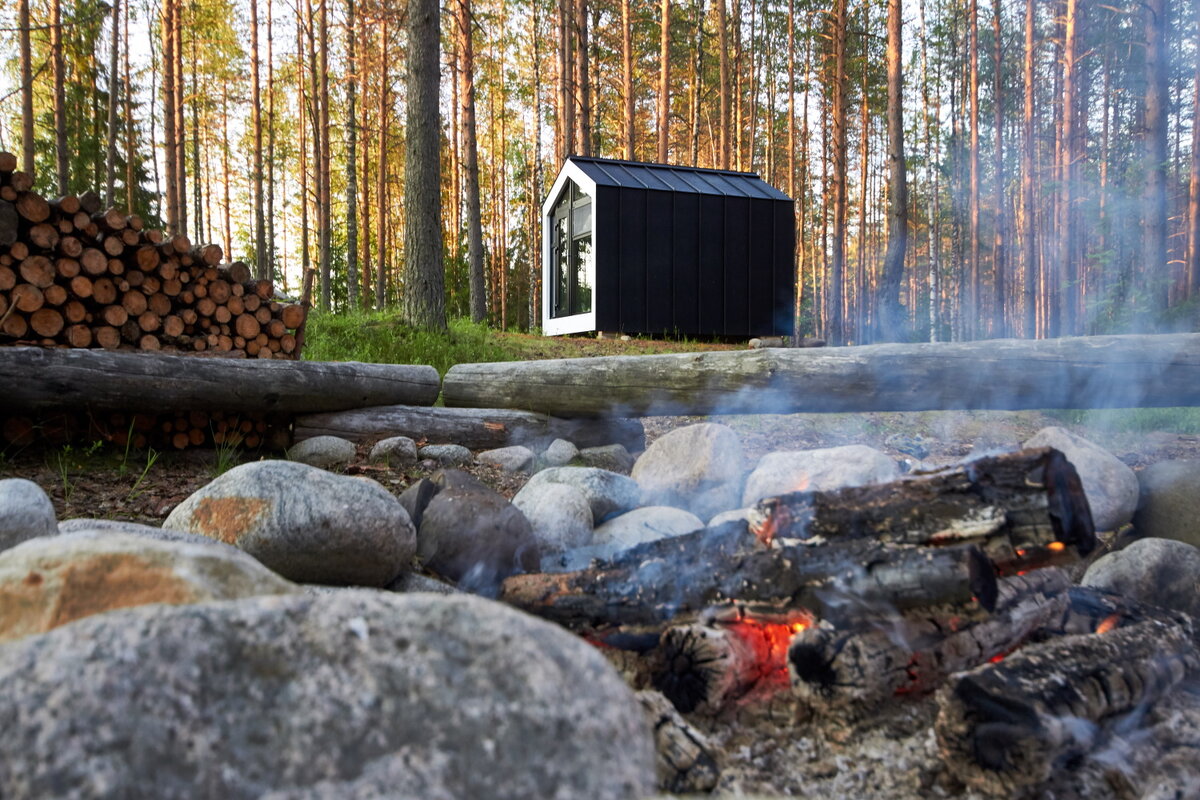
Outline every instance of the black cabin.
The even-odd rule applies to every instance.
[[[793,201],[755,174],[573,156],[567,158],[543,206],[543,332],[548,335],[601,331],[625,333],[742,336],[792,335],[793,330],[795,222]]]

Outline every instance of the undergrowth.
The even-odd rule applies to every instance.
[[[1188,407],[1156,408],[1047,411],[1047,415],[1065,422],[1116,432],[1139,432],[1162,431],[1184,434],[1200,434],[1200,408]]]

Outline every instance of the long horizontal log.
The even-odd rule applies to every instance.
[[[498,448],[510,445],[547,443],[557,438],[567,439],[581,448],[619,443],[636,452],[645,448],[644,431],[641,421],[617,418],[598,420],[563,420],[537,413],[504,409],[471,409],[393,405],[299,416],[295,423],[295,439],[300,440],[320,435],[333,435],[353,440],[384,436],[407,436],[416,440],[424,439],[434,443],[453,442],[474,449]]]
[[[409,405],[432,404],[438,395],[438,374],[434,367],[320,362],[267,361],[218,358],[199,359],[156,353],[132,353],[91,350],[16,347],[0,349],[0,411],[69,408],[121,409],[126,411],[207,410],[305,413],[401,403]]]
[[[886,344],[836,348],[775,349],[457,365],[444,376],[443,395],[446,406],[520,408],[562,417],[619,415],[895,411],[970,409],[1108,408],[1200,405],[1200,334],[1077,337],[1047,340],[995,340],[959,343]]]

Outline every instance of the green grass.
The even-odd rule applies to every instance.
[[[1047,415],[1065,422],[1116,432],[1138,432],[1163,431],[1184,434],[1200,434],[1200,408],[1188,407],[1169,407],[1163,408],[1077,410],[1071,411],[1046,411]]]

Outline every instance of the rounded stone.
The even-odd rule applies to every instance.
[[[238,465],[202,488],[178,505],[163,523],[163,528],[203,535],[239,547],[282,576],[298,582],[385,586],[409,565],[415,550],[415,531],[405,509],[395,497],[375,481],[337,475],[321,469],[289,461],[261,461]]]
[[[740,438],[730,427],[717,423],[702,423],[675,429],[657,439],[635,462],[631,475],[642,489],[642,504],[647,505],[668,505],[688,510],[705,519],[738,505],[744,476],[743,452]]]
[[[1133,470],[1103,448],[1061,427],[1051,426],[1041,430],[1023,444],[1024,448],[1051,447],[1061,451],[1076,469],[1088,500],[1096,530],[1113,531],[1130,521],[1137,507],[1139,490],[1138,478]]]
[[[419,449],[419,457],[423,459],[429,459],[444,467],[456,467],[470,464],[473,459],[471,452],[468,448],[455,444],[441,444],[439,445],[428,445]]]
[[[297,443],[287,451],[288,458],[293,461],[311,466],[328,469],[344,466],[355,458],[356,450],[354,443],[339,437],[325,435],[309,438]]]
[[[1165,461],[1148,466],[1138,474],[1140,491],[1139,506],[1132,522],[1139,536],[1176,540],[1200,547],[1200,461]]]
[[[503,578],[518,572],[536,569],[540,558],[538,544],[525,515],[500,494],[489,489],[444,488],[432,497],[424,509],[417,536],[417,557],[427,567],[465,590],[486,593],[493,592]]]
[[[623,444],[612,444],[608,445],[580,449],[577,459],[579,465],[598,468],[622,474],[628,474],[636,461]]]
[[[535,491],[543,484],[554,483],[570,485],[580,490],[587,499],[595,522],[600,522],[613,515],[622,513],[638,506],[640,499],[640,488],[632,478],[602,469],[586,467],[557,467],[543,470],[533,475],[518,494]]]
[[[783,451],[769,454],[763,457],[747,479],[740,506],[748,507],[765,498],[802,490],[821,491],[886,482],[897,479],[900,475],[899,469],[893,460],[880,451],[865,445],[850,445],[802,451]]]
[[[36,483],[22,478],[0,479],[0,551],[32,538],[54,535],[58,530],[55,510],[49,497]]]
[[[690,512],[670,506],[650,506],[635,509],[611,519],[596,528],[592,540],[598,545],[610,545],[613,553],[643,543],[685,534],[705,527],[703,521]]]
[[[396,436],[384,439],[375,444],[370,452],[368,459],[371,463],[384,463],[393,468],[401,468],[415,465],[418,459],[418,449],[414,440],[405,436]]]
[[[592,538],[593,526],[592,512],[586,496],[578,488],[565,484],[544,483],[527,492],[520,492],[512,502],[525,515],[544,554],[561,551],[589,544]]]
[[[649,724],[633,693],[596,649],[556,626],[478,597],[349,590],[317,595],[308,593],[186,606],[146,606],[89,617],[67,627],[0,647],[0,716],[5,732],[5,757],[0,760],[0,797],[153,797],[162,800],[208,796],[240,800],[278,791],[282,797],[362,797],[371,796],[488,798],[492,800],[631,800],[651,795],[656,763]],[[388,788],[388,774],[403,782]]]
[[[535,459],[535,453],[527,447],[520,445],[514,445],[506,447],[485,451],[478,454],[476,460],[480,463],[495,466],[507,472],[527,472]]]
[[[560,438],[554,440],[541,455],[541,461],[547,467],[558,467],[567,465],[578,456],[578,448],[571,442]]]
[[[1081,582],[1084,585],[1116,592],[1143,603],[1186,612],[1194,616],[1200,616],[1200,548],[1178,541],[1154,538],[1138,539],[1121,550],[1106,554],[1089,567]]]

